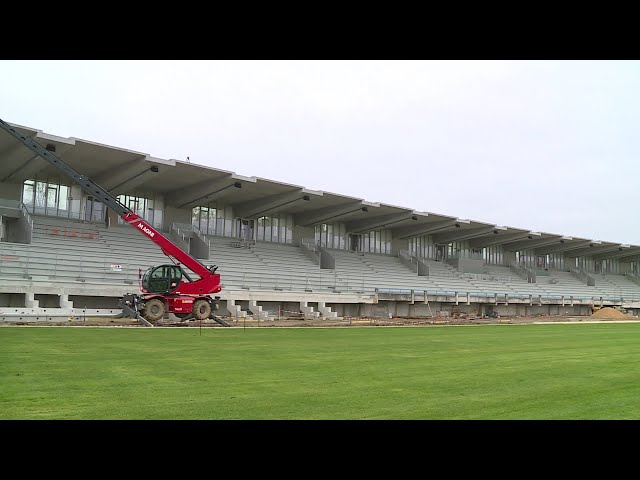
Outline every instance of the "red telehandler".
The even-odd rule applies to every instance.
[[[155,324],[167,314],[172,313],[182,320],[202,320],[210,318],[225,326],[230,326],[212,313],[219,308],[219,297],[210,296],[221,291],[220,275],[215,273],[218,267],[205,265],[178,247],[143,219],[90,179],[76,172],[53,153],[31,138],[20,133],[13,127],[0,119],[0,127],[20,141],[31,150],[81,186],[84,191],[113,210],[126,222],[154,242],[173,263],[150,267],[143,274],[139,270],[139,283],[141,294],[125,294],[120,300],[123,311],[119,316],[136,318],[147,324]],[[183,264],[200,278],[192,279],[180,265]],[[157,167],[153,166],[150,170],[157,171]]]

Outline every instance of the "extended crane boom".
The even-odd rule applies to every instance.
[[[211,317],[213,309],[218,309],[217,299],[212,299],[209,294],[221,292],[220,275],[215,273],[217,266],[207,266],[180,248],[133,211],[119,201],[107,191],[86,176],[78,173],[53,153],[31,138],[19,133],[14,127],[0,119],[0,127],[20,141],[31,150],[74,181],[88,194],[100,201],[115,212],[127,223],[135,228],[160,247],[163,253],[173,261],[175,265],[163,265],[149,268],[142,277],[141,288],[144,294],[140,296],[128,294],[124,297],[125,309],[132,310],[132,314],[142,313],[147,320],[157,321],[168,311],[184,319],[193,318],[201,319]],[[193,281],[180,265],[184,265],[201,278]],[[157,171],[157,167],[150,167],[153,171]]]

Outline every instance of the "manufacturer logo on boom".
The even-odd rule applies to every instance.
[[[155,233],[141,223],[139,223],[138,226],[142,231],[151,237],[154,237]]]

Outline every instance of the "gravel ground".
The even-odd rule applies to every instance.
[[[232,327],[332,327],[385,326],[423,326],[458,325],[522,324],[541,323],[570,323],[581,322],[585,323],[602,322],[636,322],[640,321],[638,317],[624,316],[629,318],[598,318],[594,316],[558,316],[541,315],[537,316],[522,316],[491,318],[463,318],[447,317],[425,318],[350,318],[305,320],[298,318],[285,318],[270,320],[259,320],[250,318],[242,319],[222,318]],[[54,318],[43,320],[0,321],[0,326],[21,325],[64,326],[92,326],[135,327],[147,328],[136,320],[130,319],[118,319],[106,317],[91,318],[71,317],[69,318]],[[223,326],[213,320],[177,322],[170,320],[161,320],[156,326],[168,327],[223,328]]]

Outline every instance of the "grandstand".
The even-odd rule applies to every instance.
[[[640,308],[640,246],[580,238],[497,225],[354,198],[348,195],[313,190],[271,179],[244,176],[227,171],[77,139],[59,137],[28,127],[13,125],[57,155],[77,171],[100,184],[173,241],[204,263],[217,265],[222,278],[221,315],[269,317],[278,314],[295,314],[325,318],[340,316],[426,316],[455,309],[479,315],[590,314],[592,306],[617,305],[633,310]],[[158,247],[23,146],[4,132],[0,136],[0,318],[117,313],[118,297],[138,290],[138,274],[151,266],[170,262]]]

